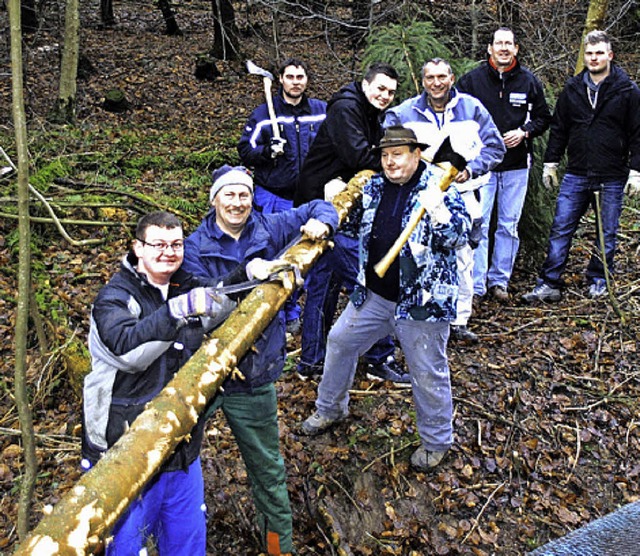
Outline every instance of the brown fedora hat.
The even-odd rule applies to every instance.
[[[386,128],[379,145],[373,148],[377,150],[384,148],[407,145],[412,146],[416,146],[423,150],[427,148],[427,144],[419,142],[413,130],[400,125],[396,125]]]

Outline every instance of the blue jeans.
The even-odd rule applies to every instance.
[[[334,248],[324,252],[307,276],[306,285],[306,299],[302,319],[300,367],[321,365],[325,356],[327,334],[332,325],[341,288],[344,286],[348,293],[352,292],[355,286],[358,272],[358,240],[339,233],[334,238]],[[378,363],[386,360],[388,356],[393,355],[395,348],[392,337],[388,336],[375,344],[366,354],[366,359],[371,362]]]
[[[547,255],[539,276],[539,283],[543,282],[558,289],[563,285],[561,277],[566,265],[573,237],[581,218],[591,206],[596,209],[595,193],[599,191],[601,218],[596,214],[596,234],[595,247],[586,271],[587,282],[593,283],[595,279],[605,279],[605,274],[601,256],[598,229],[600,220],[602,224],[606,261],[609,273],[613,272],[616,240],[623,199],[624,181],[614,181],[602,182],[592,179],[571,174],[566,174],[562,181],[556,203],[556,210],[550,234]]]
[[[206,552],[206,520],[204,498],[204,486],[200,458],[197,458],[186,471],[179,470],[160,473],[130,505],[126,512],[118,521],[113,530],[113,540],[106,547],[106,556],[137,556],[145,545],[150,534],[155,537],[159,553],[180,556],[204,556]]]
[[[369,290],[364,304],[358,309],[350,302],[329,333],[325,363],[322,379],[319,385],[316,407],[321,415],[328,418],[339,418],[348,414],[349,390],[353,382],[359,356],[377,340],[394,332],[400,343],[411,378],[412,392],[416,411],[417,429],[423,445],[429,451],[444,451],[451,447],[453,440],[452,409],[452,394],[446,349],[449,335],[449,322],[414,321],[394,318],[396,303],[387,300]]]
[[[293,201],[285,199],[257,185],[254,188],[254,204],[259,207],[264,214],[269,214],[283,212],[293,208]],[[285,304],[284,309],[287,323],[300,318],[301,310],[298,301],[300,294],[300,290],[295,290]]]
[[[512,272],[519,246],[518,226],[526,196],[529,170],[527,168],[500,172],[492,172],[489,181],[481,188],[482,220],[482,235],[478,246],[475,250],[474,259],[474,294],[481,296],[485,294],[488,288],[495,286],[507,288]],[[490,245],[489,232],[492,212],[497,201],[496,227],[491,258],[489,258]]]

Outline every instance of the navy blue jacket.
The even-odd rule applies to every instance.
[[[328,225],[335,231],[338,224],[338,216],[332,204],[324,201],[314,201],[299,208],[277,213],[265,214],[253,210],[238,241],[223,232],[216,223],[215,210],[211,210],[200,225],[185,241],[185,253],[183,268],[197,276],[205,277],[226,275],[237,267],[255,258],[274,259],[288,243],[298,235],[300,227],[311,218],[315,218]],[[237,365],[246,380],[235,380],[229,377],[223,384],[223,394],[238,392],[250,393],[253,389],[275,381],[283,370],[286,356],[286,345],[284,317],[281,310],[278,316],[270,323],[256,343],[253,349],[246,354]]]
[[[201,345],[204,333],[200,319],[190,319],[186,325],[172,317],[159,289],[148,282],[146,276],[136,271],[137,258],[132,251],[124,260],[120,269],[100,291],[92,307],[88,345],[92,360],[92,370],[85,379],[83,397],[83,457],[95,464],[102,453],[115,443],[150,401],[162,390],[181,367]],[[199,454],[204,424],[201,418],[192,431],[190,440],[182,441],[163,467],[163,471],[186,469]],[[207,282],[196,278],[180,269],[172,276],[168,297],[175,297]]]
[[[246,124],[237,148],[243,164],[254,170],[254,183],[285,199],[293,199],[302,165],[321,124],[325,120],[326,102],[310,98],[305,95],[298,105],[287,104],[280,91],[274,98],[274,108],[281,137],[287,141],[284,147],[284,154],[275,158],[271,157],[271,140],[274,134],[266,103],[261,105],[253,111]]]
[[[327,117],[321,127],[303,166],[294,202],[298,206],[313,199],[324,199],[324,185],[333,178],[340,178],[347,182],[359,171],[366,169],[381,170],[380,154],[372,152],[372,147],[378,145],[383,134],[381,119],[382,112],[373,106],[366,98],[360,82],[354,82],[347,85],[334,94],[327,106]]]
[[[546,101],[542,84],[535,75],[516,61],[515,66],[510,70],[501,73],[487,62],[462,76],[455,85],[458,90],[471,95],[480,100],[491,115],[498,129],[502,135],[508,131],[520,128],[529,133],[529,138],[513,148],[508,148],[501,163],[494,168],[496,172],[527,168],[529,164],[529,156],[532,152],[532,139],[543,134],[549,126],[551,115]]]
[[[595,111],[588,100],[584,75],[586,70],[568,80],[557,101],[551,126],[545,162],[560,162],[566,148],[568,157],[566,173],[602,180],[627,180],[629,168],[640,171],[640,90],[624,71],[615,64],[611,64],[611,74],[600,84]]]

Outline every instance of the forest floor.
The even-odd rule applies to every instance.
[[[408,464],[418,439],[410,390],[371,382],[358,372],[353,386],[350,419],[313,440],[299,435],[299,425],[314,409],[317,383],[300,381],[294,371],[300,338],[290,336],[288,366],[278,383],[281,442],[294,517],[294,540],[300,556],[341,554],[366,555],[428,555],[433,554],[520,555],[640,498],[638,326],[640,275],[637,262],[640,246],[637,205],[626,204],[623,212],[616,278],[611,299],[587,299],[583,275],[594,240],[594,215],[587,215],[577,235],[566,274],[567,292],[558,305],[526,306],[518,298],[533,286],[537,266],[525,252],[519,257],[510,288],[511,300],[503,305],[489,299],[479,302],[469,325],[481,338],[477,345],[449,344],[454,405],[455,444],[440,467],[432,474],[416,473]],[[211,16],[197,2],[185,3],[184,37],[163,36],[160,16],[148,5],[116,3],[118,24],[113,28],[100,30],[96,14],[84,14],[83,49],[96,71],[79,84],[78,132],[92,135],[93,143],[83,144],[71,129],[59,128],[56,135],[68,137],[68,157],[111,148],[122,139],[121,129],[136,129],[158,140],[156,156],[170,158],[178,146],[166,142],[166,132],[202,151],[213,145],[231,161],[236,156],[233,146],[249,113],[261,100],[262,85],[243,73],[239,64],[218,63],[222,76],[211,83],[193,79],[194,59],[211,40]],[[129,242],[125,230],[86,232],[93,237],[109,233],[107,245],[76,247],[62,241],[55,230],[41,226],[49,236],[33,257],[53,296],[48,305],[67,315],[67,326],[46,325],[58,350],[41,356],[30,333],[29,380],[37,438],[39,477],[33,500],[34,525],[47,505],[56,503],[79,478],[80,401],[74,393],[62,362],[69,328],[86,338],[90,304],[100,286],[112,275]],[[254,509],[243,463],[225,419],[219,415],[210,421],[202,452],[208,509],[208,555],[260,554]],[[0,556],[11,554],[17,543],[15,527],[22,463],[18,421],[13,396],[16,269],[15,220],[0,220],[0,460]],[[26,41],[27,77],[25,91],[29,129],[46,129],[46,114],[56,96],[58,49],[55,38],[44,32]],[[287,47],[313,62],[312,94],[324,99],[352,77],[346,71],[352,63],[346,48],[337,61],[319,33]],[[187,191],[160,167],[131,179],[135,188],[142,193],[203,198],[207,191]],[[123,88],[133,103],[128,113],[116,115],[101,110],[103,92],[112,85]],[[4,72],[0,81],[0,131],[10,136],[10,78]],[[248,33],[243,49],[260,64],[269,58],[260,40]],[[71,178],[90,183],[106,169],[79,165]],[[6,44],[0,46],[0,62],[9,68]],[[0,12],[0,30],[6,31],[6,12]],[[123,145],[123,157],[132,156]]]

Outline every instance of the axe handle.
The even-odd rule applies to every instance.
[[[280,133],[272,98],[272,80],[268,77],[265,76],[263,79],[264,86],[265,96],[273,134],[273,138],[280,139]]]
[[[406,227],[385,255],[374,267],[375,273],[381,278],[385,275],[391,265],[398,256],[405,243],[406,243],[426,212],[425,208],[421,206],[418,210],[414,212]],[[441,191],[446,191],[460,171],[453,166],[451,166],[442,178],[439,184]]]

